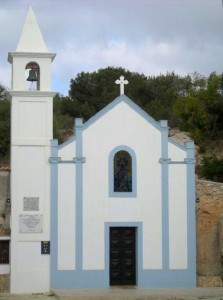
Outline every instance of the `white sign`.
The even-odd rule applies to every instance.
[[[24,197],[23,200],[23,210],[26,211],[39,211],[39,197]]]
[[[39,233],[43,232],[43,215],[33,215],[21,214],[19,217],[19,228],[21,233]]]

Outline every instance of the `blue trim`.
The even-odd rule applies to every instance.
[[[51,179],[50,187],[51,195],[51,208],[50,210],[51,214],[50,239],[51,243],[50,266],[50,286],[53,286],[55,280],[57,267],[58,255],[58,229],[57,231],[58,225],[58,164],[56,163],[51,163],[50,167],[51,171],[51,175],[50,173]],[[51,140],[51,156],[53,157],[57,157],[58,155],[58,141],[56,140]]]
[[[56,164],[61,163],[61,157],[56,157],[53,156],[49,157],[49,162],[52,164]]]
[[[77,160],[76,163],[76,270],[82,270],[83,262],[83,165],[81,160]],[[82,157],[83,155],[83,150],[82,129],[83,121],[81,118],[77,118],[76,120],[75,118],[75,124],[76,146],[76,157]]]
[[[167,122],[165,121],[160,121],[160,125],[162,126],[161,137],[161,151],[162,159],[168,163],[163,163],[161,166],[161,175],[162,195],[162,256],[163,270],[168,270],[169,268],[169,178],[168,157],[168,129]]]
[[[191,274],[191,280],[193,280],[195,285],[196,283],[196,226],[195,203],[195,172],[194,149],[194,142],[192,141],[188,141],[184,143],[184,144],[187,150],[187,159],[190,161],[194,161],[194,163],[188,163],[187,166],[187,221],[188,241],[187,239],[188,249],[188,269],[190,270]]]
[[[116,147],[110,152],[109,156],[108,171],[109,172],[108,176],[109,180],[109,197],[125,197],[123,198],[130,197],[136,197],[137,195],[137,166],[136,155],[133,149],[125,145],[121,145]],[[132,161],[132,192],[114,192],[114,169],[113,165],[114,161],[114,157],[117,152],[122,150],[127,152],[131,155]]]
[[[92,125],[94,123],[116,106],[120,103],[123,102],[125,103],[135,111],[148,122],[156,128],[160,130],[161,130],[161,128],[159,122],[156,121],[150,116],[142,109],[125,95],[122,95],[118,97],[110,103],[107,106],[97,113],[92,117],[83,125],[83,129],[85,129]]]
[[[49,160],[50,163],[55,164],[76,164],[78,162],[85,163],[86,159],[83,157],[74,157],[73,160],[62,160],[61,157],[50,157]]]
[[[191,158],[184,158],[184,160],[182,161],[172,161],[172,159],[170,158],[164,158],[166,159],[160,158],[159,161],[159,163],[164,164],[194,164],[196,162],[195,159]]]

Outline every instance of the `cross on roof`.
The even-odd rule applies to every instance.
[[[124,93],[124,85],[130,83],[126,80],[124,80],[124,76],[120,76],[120,79],[118,79],[114,82],[117,84],[120,84],[120,95],[123,95]]]

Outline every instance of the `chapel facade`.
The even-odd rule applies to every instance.
[[[61,146],[52,136],[53,98],[55,94],[51,90],[51,64],[56,54],[48,52],[32,10],[30,8],[17,49],[9,54],[9,61],[12,65],[12,89],[9,93],[12,105],[11,117],[12,121],[11,140],[11,195],[12,209],[11,262],[11,292],[43,292],[56,289],[105,288],[111,286],[130,285],[151,288],[178,287],[196,287],[195,212],[194,143],[189,141],[181,145],[168,138],[168,126],[166,120],[156,121],[124,94],[124,81],[120,78],[121,94],[106,107],[85,123],[79,118],[75,120],[74,135]],[[29,76],[37,82],[34,90],[26,90],[24,70],[29,70]]]

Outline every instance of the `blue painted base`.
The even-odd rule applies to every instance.
[[[138,287],[147,288],[191,288],[196,287],[196,273],[188,270],[170,270],[166,271],[160,270],[143,270],[138,274],[137,285]],[[107,271],[100,270],[102,271],[54,271],[53,280],[51,283],[51,289],[70,289],[93,288],[109,288],[109,275]]]
[[[100,270],[98,271],[54,271],[54,273],[51,277],[51,289],[71,289],[90,288],[104,288],[109,286],[108,279],[108,275],[106,271]],[[52,276],[53,280],[52,282]]]
[[[196,287],[196,271],[184,270],[144,270],[139,273],[139,280],[138,285],[139,287],[148,288],[191,288]]]

